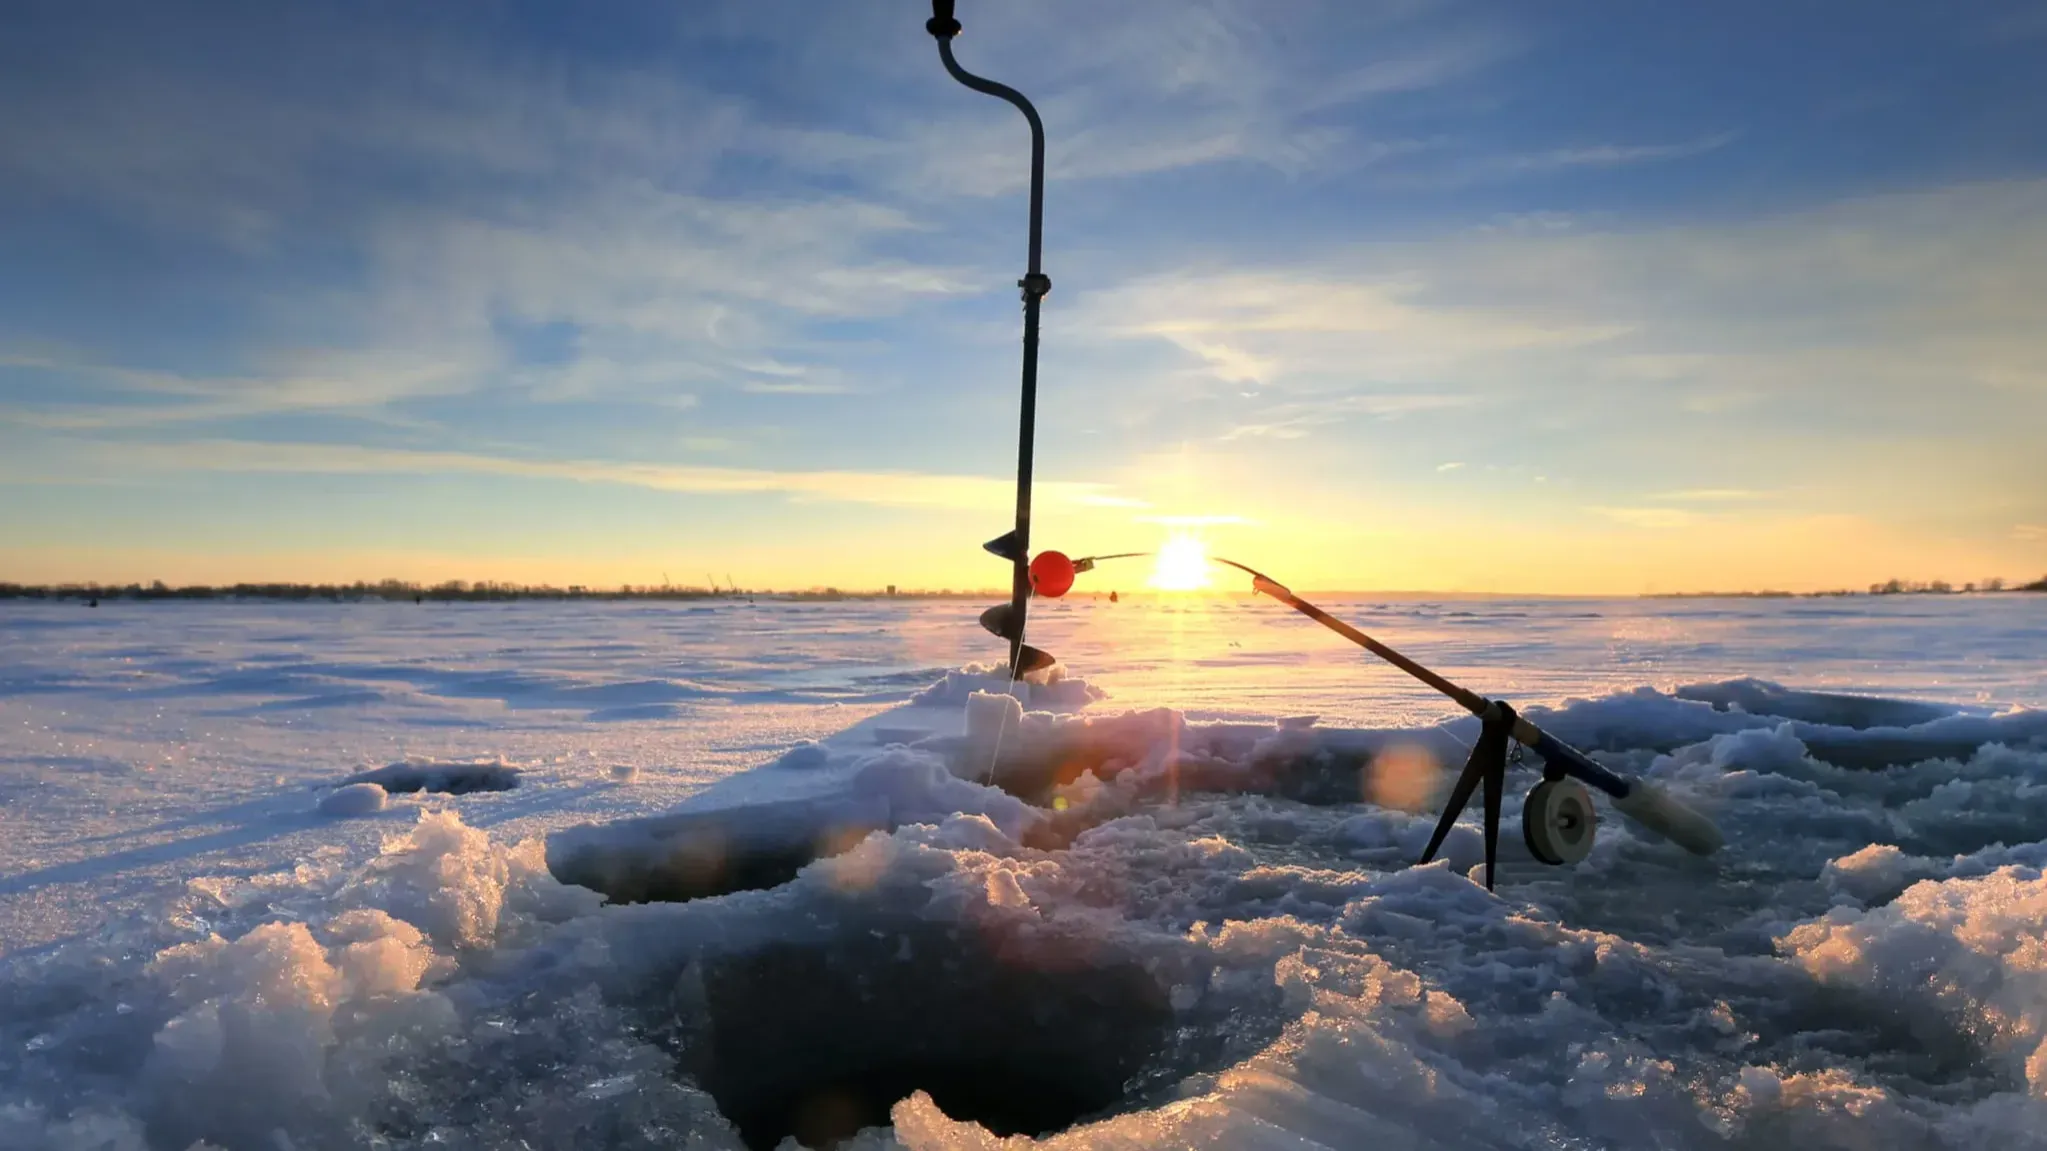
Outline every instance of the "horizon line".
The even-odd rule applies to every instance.
[[[861,599],[912,598],[1008,598],[1010,587],[913,587],[900,585],[866,588],[824,584],[749,588],[688,584],[565,584],[446,580],[433,583],[387,578],[328,582],[261,580],[171,585],[160,580],[119,582],[73,581],[31,583],[0,580],[0,599],[134,598],[138,599],[301,598],[350,596],[388,599],[543,599],[726,598],[754,596]],[[1943,581],[1882,581],[1864,588],[1642,591],[1617,593],[1350,587],[1288,587],[1309,595],[1570,600],[1597,599],[1809,598],[1930,594],[1995,594],[2024,591],[2047,591],[2047,575],[2036,581],[1971,581],[1959,586]],[[1074,590],[1059,598],[1102,598],[1108,595],[1167,597],[1206,595],[1257,597],[1255,589],[1211,586],[1197,589],[1158,589],[1140,585],[1130,589]]]

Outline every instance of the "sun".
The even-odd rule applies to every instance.
[[[1148,587],[1162,591],[1190,591],[1206,589],[1210,586],[1210,568],[1202,541],[1190,533],[1174,532],[1156,553],[1153,571],[1147,582]]]

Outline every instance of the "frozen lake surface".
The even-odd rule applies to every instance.
[[[996,685],[955,669],[999,655],[966,602],[602,604],[0,604],[0,1147],[737,1147],[891,1121],[849,1145],[963,1148],[1005,1145],[967,1118],[1064,1147],[2034,1147],[2047,1138],[2047,596],[1766,600],[1331,599],[1324,606],[1477,690],[1508,699],[1618,769],[1650,776],[1719,819],[1729,845],[1704,861],[1607,817],[1591,858],[1574,869],[1541,868],[1509,829],[1497,897],[1468,881],[1477,832],[1461,828],[1443,865],[1410,867],[1433,822],[1433,792],[1474,730],[1443,702],[1285,609],[1242,597],[1040,606],[1032,634],[1082,678],[1051,690],[1003,756],[1043,760],[1049,788],[1015,796],[986,786],[960,725],[969,689]],[[617,905],[550,875],[547,862],[595,844],[618,882],[645,897],[674,860],[673,809],[728,836],[817,832],[831,858],[749,878],[728,865],[716,898]],[[1346,794],[1296,786],[1309,770],[1359,782]],[[1510,823],[1535,771],[1510,778]]]

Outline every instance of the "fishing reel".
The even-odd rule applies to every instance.
[[[1559,775],[1542,781],[1530,790],[1523,803],[1522,828],[1526,845],[1534,859],[1551,866],[1575,865],[1588,857],[1594,844],[1598,816],[1589,789],[1572,779]]]

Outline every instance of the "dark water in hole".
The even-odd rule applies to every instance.
[[[386,792],[395,794],[421,792],[459,795],[514,790],[521,784],[519,770],[495,764],[460,764],[419,766],[408,764],[394,764],[386,767],[360,773],[343,780],[343,784],[370,782],[382,786]]]
[[[1157,1062],[1167,1043],[1172,1014],[1164,988],[1138,963],[1075,943],[1025,946],[980,939],[971,928],[928,925],[857,932],[826,946],[779,944],[712,962],[701,974],[709,1032],[684,1051],[684,1061],[752,1149],[771,1149],[788,1135],[813,1148],[828,1148],[866,1126],[886,1125],[891,1105],[916,1091],[925,1090],[950,1117],[979,1122],[998,1134],[1045,1134],[1134,1105],[1125,1086]]]

